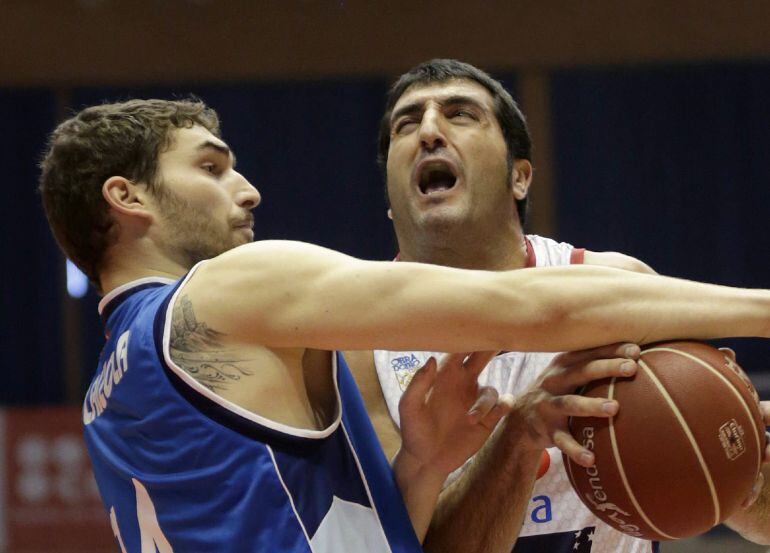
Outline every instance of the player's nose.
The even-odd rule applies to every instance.
[[[249,210],[253,209],[261,203],[261,194],[246,178],[241,176],[241,181],[240,186],[236,192],[235,201],[239,206]]]
[[[421,146],[428,151],[433,151],[438,148],[446,146],[446,139],[443,131],[443,127],[440,113],[435,109],[428,109],[424,114],[420,124],[419,135]]]

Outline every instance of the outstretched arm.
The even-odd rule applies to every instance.
[[[609,342],[627,341],[638,343],[681,337],[770,336],[770,291],[738,289],[600,267],[579,266],[496,272],[462,270],[422,264],[363,261],[319,247],[295,242],[268,241],[246,245],[226,253],[202,265],[184,287],[204,318],[236,340],[273,347],[309,347],[321,349],[369,349],[375,347],[396,350],[472,351],[479,350],[559,351],[593,347]]]

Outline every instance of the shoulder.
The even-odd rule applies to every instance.
[[[657,274],[649,265],[638,259],[628,255],[617,252],[608,251],[598,252],[586,250],[584,256],[584,264],[605,266],[642,273]]]

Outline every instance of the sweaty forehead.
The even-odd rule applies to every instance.
[[[489,91],[482,85],[472,80],[464,79],[450,79],[442,82],[420,83],[413,84],[403,93],[394,106],[393,112],[406,105],[423,105],[429,102],[435,102],[439,104],[450,98],[465,97],[472,99],[491,110],[493,109],[493,98]]]

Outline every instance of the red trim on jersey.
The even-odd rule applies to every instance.
[[[527,259],[526,257],[525,268],[529,268],[536,267],[537,261],[535,252],[533,247],[529,238],[525,236],[525,240]]]
[[[570,264],[583,264],[584,262],[585,248],[574,248],[571,253],[570,258]]]
[[[525,236],[526,256],[527,254],[525,265],[526,268],[536,267],[537,263],[536,254],[529,238]],[[585,248],[574,248],[571,253],[570,258],[570,264],[583,264],[584,260]],[[400,252],[396,254],[396,255],[393,261],[400,261]]]
[[[551,461],[550,455],[546,449],[544,449],[541,454],[541,457],[536,475],[536,480],[538,480],[544,476],[548,471],[550,467]]]

